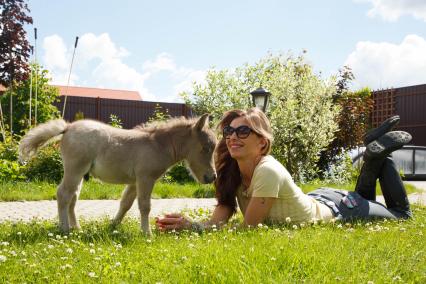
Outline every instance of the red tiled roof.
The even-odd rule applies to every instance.
[[[142,100],[141,95],[140,97],[139,92],[136,91],[120,90],[105,89],[95,88],[81,87],[69,86],[70,87],[56,85],[54,87],[58,87],[61,96],[65,96],[65,95],[69,96],[90,97],[97,98],[97,97],[109,99],[133,100],[138,100],[138,101]]]

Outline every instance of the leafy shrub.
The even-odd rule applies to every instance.
[[[358,176],[359,170],[352,165],[352,160],[348,154],[341,154],[335,158],[333,163],[329,167],[327,171],[323,173],[323,177],[326,182],[337,184],[344,184],[356,180],[357,176]]]
[[[3,181],[14,181],[25,180],[26,177],[23,173],[23,168],[25,168],[18,163],[19,162],[2,159],[0,159],[0,180]]]
[[[18,159],[18,143],[9,136],[7,136],[5,141],[0,143],[0,159],[2,159],[10,161],[17,161]]]
[[[63,166],[58,144],[57,143],[53,143],[45,147],[40,150],[37,156],[30,160],[26,166],[25,171],[26,176],[31,180],[46,181],[58,183],[61,181],[63,174]]]
[[[180,162],[169,169],[165,175],[164,174],[163,181],[165,182],[172,183],[174,182],[182,184],[189,182],[195,182],[194,178],[191,175],[189,171],[185,166],[183,162]]]
[[[118,115],[112,114],[110,114],[110,120],[109,124],[114,127],[117,128],[121,128],[119,129],[123,128],[122,126],[122,122],[120,118],[119,119]]]

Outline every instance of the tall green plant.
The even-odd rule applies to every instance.
[[[325,149],[334,137],[334,133],[338,128],[336,120],[340,107],[332,104],[333,96],[336,92],[335,78],[324,79],[314,73],[311,65],[306,62],[303,54],[298,56],[278,54],[277,55],[270,54],[253,65],[247,64],[232,71],[226,70],[218,71],[214,69],[208,71],[205,84],[194,84],[194,94],[184,93],[182,95],[186,103],[190,104],[196,113],[210,112],[217,122],[225,111],[235,108],[245,109],[251,106],[249,91],[261,86],[267,88],[272,94],[267,114],[271,122],[275,139],[273,147],[273,154],[290,172],[296,180],[302,180],[313,175],[320,152]]]
[[[168,109],[163,109],[160,104],[156,103],[155,108],[153,114],[149,117],[148,122],[161,121],[165,121],[171,118],[170,114],[168,113]]]
[[[38,97],[36,102],[34,95],[31,100],[32,108],[32,120],[31,125],[35,124],[34,117],[35,105],[37,104],[37,123],[41,123],[55,118],[59,118],[60,114],[57,108],[52,104],[56,101],[58,101],[59,93],[58,88],[49,85],[48,70],[41,70],[40,66],[36,64],[31,65],[34,69],[33,76],[38,72],[37,87],[34,83],[35,79],[34,77],[31,85],[31,79],[25,80],[16,85],[14,89],[6,91],[4,95],[0,97],[1,103],[4,109],[9,109],[10,105],[9,98],[12,94],[14,98],[13,103],[13,129],[15,134],[21,135],[30,127],[29,116],[29,110],[30,102],[29,104],[30,86],[32,85],[32,94],[35,93],[36,86],[38,90]],[[4,111],[5,121],[6,122],[10,121],[10,113],[5,113]],[[9,130],[11,125],[7,125]]]
[[[122,122],[120,118],[119,119],[118,115],[112,114],[110,114],[110,120],[109,124],[114,127],[116,128],[120,128],[121,130],[122,126]]]

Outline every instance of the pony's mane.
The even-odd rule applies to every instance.
[[[197,118],[189,118],[189,119],[182,116],[183,117],[174,118],[164,121],[152,121],[154,122],[143,123],[134,127],[134,129],[149,133],[158,132],[168,131],[168,130],[182,127],[186,127],[194,124],[197,120]]]

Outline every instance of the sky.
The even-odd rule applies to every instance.
[[[307,50],[306,59],[313,67],[316,73],[325,78],[336,74],[345,64],[352,68],[355,78],[351,88],[356,89],[367,86],[373,89],[399,87],[426,83],[426,0],[213,0],[148,1],[142,0],[81,0],[65,1],[29,0],[28,4],[34,24],[26,27],[30,43],[37,46],[35,59],[50,72],[52,84],[66,85],[69,77],[71,86],[94,87],[138,91],[144,101],[183,102],[178,94],[183,91],[192,92],[192,82],[203,84],[206,73],[210,68],[232,70],[245,64],[254,64],[269,54],[290,53],[298,55]],[[71,75],[70,68],[76,35],[80,38],[75,53]],[[34,41],[34,26],[38,32],[38,40]]]

